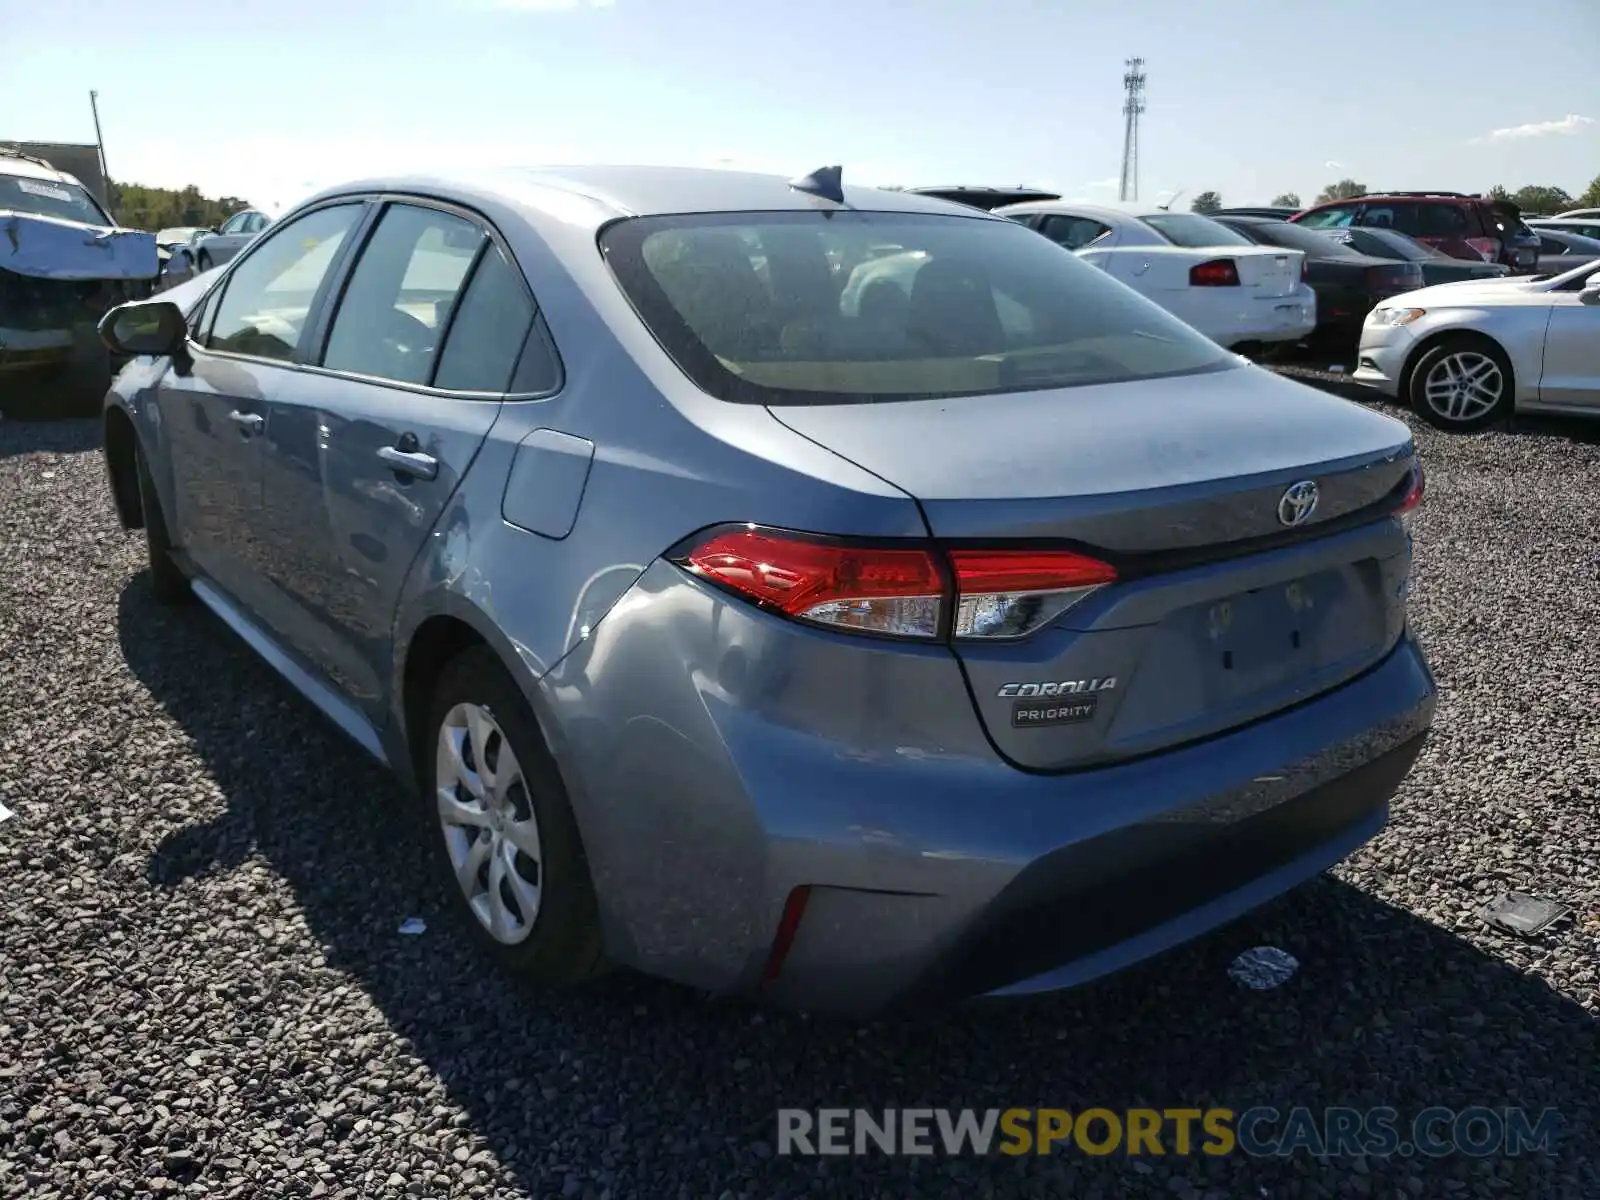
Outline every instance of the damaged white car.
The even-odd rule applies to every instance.
[[[43,160],[0,149],[0,397],[27,382],[50,381],[78,372],[89,386],[102,382],[109,367],[94,330],[100,317],[118,304],[150,295],[160,267],[154,235],[121,228],[76,178],[56,170]]]

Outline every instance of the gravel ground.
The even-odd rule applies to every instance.
[[[576,996],[524,996],[464,950],[397,814],[397,792],[202,610],[168,613],[152,604],[139,540],[115,529],[92,423],[0,423],[0,799],[16,816],[0,824],[0,1197],[217,1196],[775,1197],[780,1196],[1600,1197],[1600,989],[1599,600],[1600,430],[1536,425],[1464,439],[1418,430],[1431,485],[1419,517],[1415,609],[1443,688],[1436,735],[1401,795],[1389,831],[1335,873],[1207,940],[1078,993],[1013,1004],[969,1007],[935,1020],[854,1027],[760,1011],[623,975]],[[1559,1108],[1566,1130],[1555,1158],[1227,1159],[793,1159],[773,1155],[777,1106],[1218,1105]],[[1532,941],[1496,935],[1473,918],[1477,904],[1508,885],[1573,903],[1578,916]],[[1232,955],[1259,942],[1288,948],[1302,967],[1276,991],[1244,992],[1225,975]],[[396,933],[412,915],[429,923],[422,937]]]

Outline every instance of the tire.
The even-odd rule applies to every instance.
[[[173,547],[157,493],[142,448],[136,446],[134,451],[135,467],[153,592],[158,603],[164,606],[174,606],[189,602],[193,595],[189,582],[172,557]]]
[[[197,273],[201,273],[211,270],[214,264],[210,255],[202,250],[198,257]]]
[[[1479,336],[1464,334],[1447,337],[1428,348],[1416,362],[1407,381],[1406,396],[1414,410],[1435,427],[1454,432],[1469,432],[1483,428],[1510,413],[1514,394],[1514,379],[1510,361],[1496,343]]]
[[[560,775],[531,713],[511,676],[487,647],[473,647],[444,667],[428,709],[419,780],[420,821],[440,878],[471,937],[504,971],[520,980],[547,988],[574,985],[603,972],[604,962],[597,904],[582,843]],[[465,883],[457,865],[475,864]],[[504,755],[509,747],[520,787]],[[487,775],[478,771],[480,761],[491,767]]]

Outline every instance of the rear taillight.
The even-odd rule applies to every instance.
[[[1390,292],[1398,292],[1417,289],[1423,286],[1422,268],[1413,263],[1405,263],[1372,267],[1367,269],[1366,274],[1368,286],[1375,290]]]
[[[1192,267],[1189,273],[1190,286],[1240,286],[1240,279],[1235,261],[1231,259],[1225,258],[1203,262]]]
[[[679,560],[687,569],[785,615],[820,624],[895,636],[932,638],[939,635],[946,585],[934,557],[924,549],[872,547],[754,527],[718,530]]]
[[[1420,459],[1414,459],[1408,488],[1396,510],[1396,515],[1404,515],[1416,509],[1423,499],[1425,491],[1425,472]]]
[[[1002,639],[1026,636],[1054,620],[1096,590],[1117,580],[1116,569],[1101,560],[1067,550],[957,549],[942,553],[932,547],[876,546],[846,540],[750,526],[717,529],[672,559],[686,570],[763,607],[792,618],[841,630],[929,640],[949,635],[959,639]]]
[[[957,638],[1001,638],[1022,636],[1050,622],[1097,589],[1115,581],[1118,573],[1108,563],[1070,551],[954,550],[949,553],[958,598],[952,633]]]

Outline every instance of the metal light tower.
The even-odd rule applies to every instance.
[[[1146,77],[1143,71],[1144,61],[1140,56],[1125,60],[1126,71],[1124,76],[1125,102],[1122,110],[1125,116],[1125,134],[1119,192],[1119,198],[1124,201],[1136,200],[1138,195],[1138,132],[1140,115],[1145,111],[1144,92]]]

